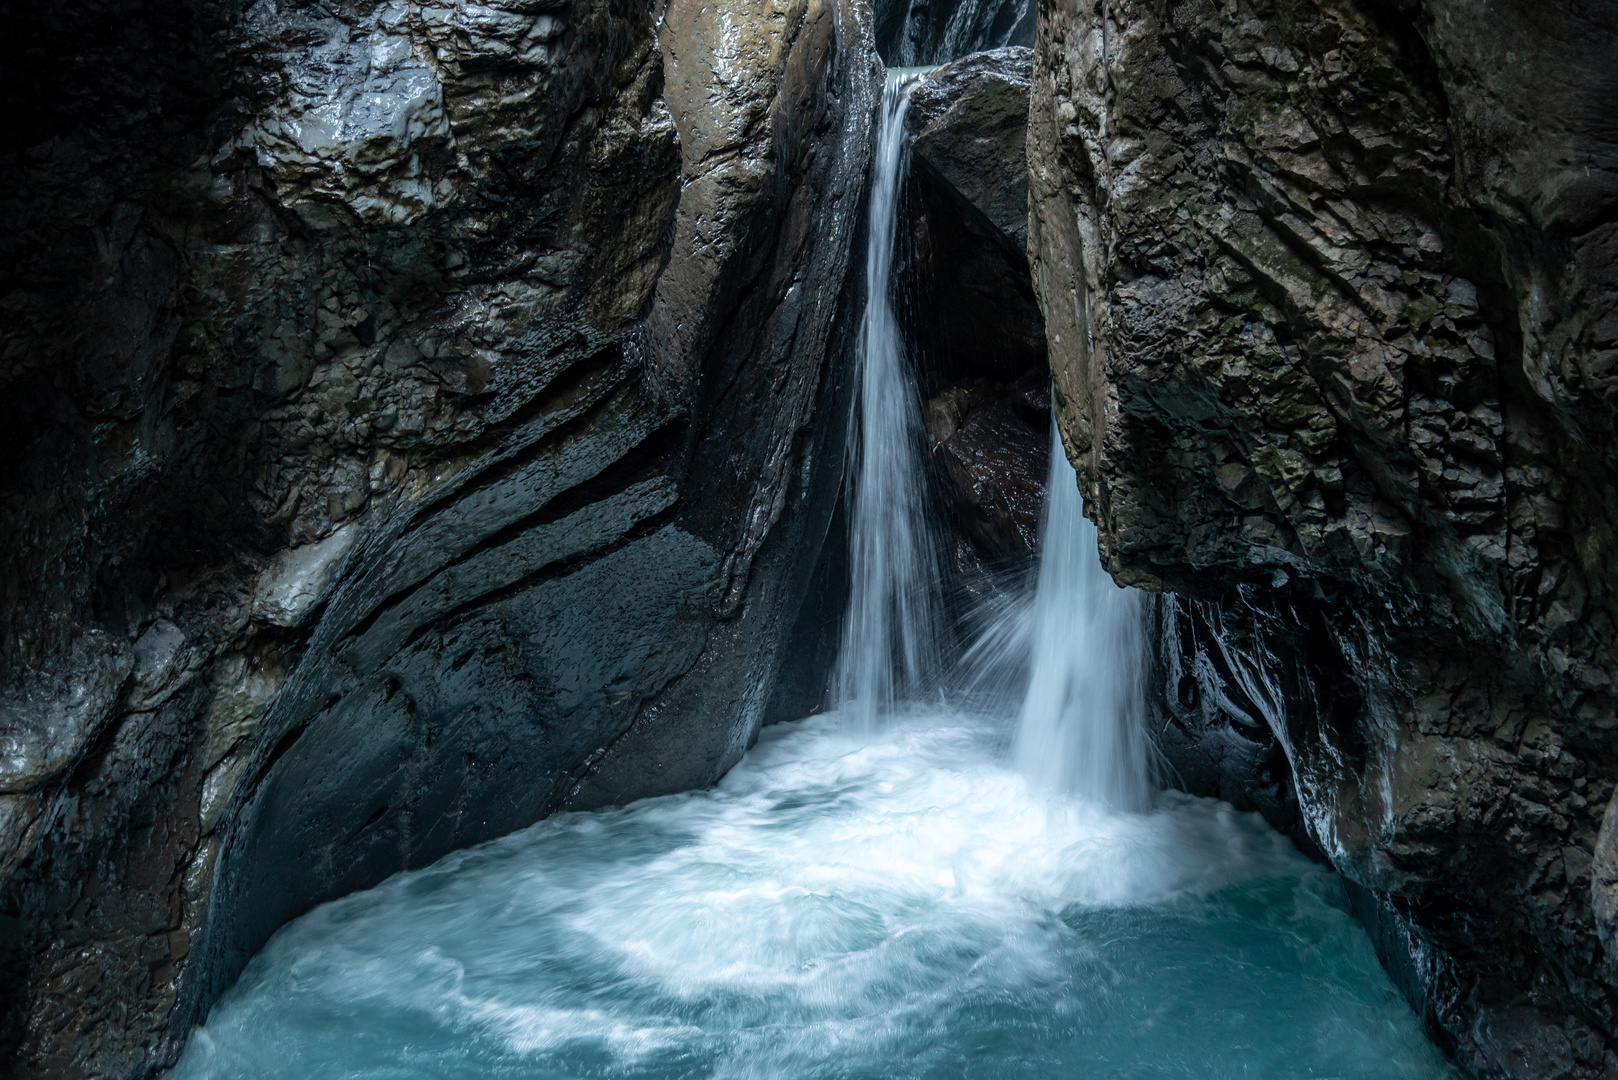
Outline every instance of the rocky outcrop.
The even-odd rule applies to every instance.
[[[1028,204],[1026,136],[1033,53],[1027,47],[1009,47],[973,54],[943,66],[919,82],[912,91],[905,124],[911,134],[913,152],[934,175],[949,185],[1022,250],[1026,251]]]
[[[952,384],[926,402],[923,419],[929,439],[929,467],[953,533],[952,560],[957,574],[974,596],[981,596],[987,583],[979,580],[998,571],[1018,572],[1031,567],[1038,549],[1038,535],[1049,456],[1049,381],[1037,368],[1010,385],[983,378]]]
[[[563,808],[590,806],[712,782],[742,753],[759,724],[837,496],[846,402],[840,316],[879,79],[863,9],[843,2],[644,6],[601,0],[545,5],[196,3],[161,7],[114,0],[64,11],[8,12],[6,185],[0,423],[6,605],[0,649],[0,1042],[18,1075],[140,1075],[168,1062],[195,1021],[278,924],[316,903]]]
[[[1193,598],[1249,688],[1245,715],[1260,717],[1284,755],[1309,835],[1358,888],[1356,906],[1437,1038],[1480,1076],[1594,1077],[1618,1072],[1611,920],[1612,833],[1601,821],[1618,776],[1613,597],[1618,512],[1611,370],[1618,355],[1618,141],[1609,117],[1618,21],[1610,7],[1454,0],[1194,3],[1070,0],[1041,8],[1028,145],[1031,176],[1030,256],[1049,335],[1060,425],[1117,578]],[[1186,709],[1204,689],[1233,681],[1185,682]],[[1248,755],[1248,775],[1275,766]]]

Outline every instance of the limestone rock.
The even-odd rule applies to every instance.
[[[9,268],[0,332],[0,570],[8,593],[0,614],[0,909],[19,916],[0,936],[0,1050],[41,1076],[142,1075],[164,1067],[196,1021],[279,923],[322,901],[554,812],[713,783],[740,755],[761,722],[836,504],[847,402],[847,269],[859,218],[879,75],[866,8],[841,0],[725,6],[673,0],[656,12],[623,0],[431,5],[188,0],[164,8],[97,0],[67,13],[20,12],[8,113],[19,121],[1,156],[0,263]],[[29,681],[54,656],[76,658],[73,677]]]
[[[90,629],[75,639],[67,655],[44,667],[17,690],[0,701],[0,793],[19,794],[30,792],[53,780],[77,760],[112,717],[128,674],[146,656],[104,633]]]
[[[1198,597],[1250,658],[1254,684],[1274,691],[1267,723],[1286,757],[1300,813],[1315,843],[1399,925],[1376,939],[1437,1037],[1483,1075],[1597,1077],[1614,1038],[1615,983],[1602,966],[1586,873],[1615,775],[1613,577],[1618,519],[1610,378],[1618,297],[1618,139],[1605,121],[1618,28],[1612,9],[1434,0],[1390,6],[1340,0],[1314,5],[1067,0],[1041,9],[1031,107],[1029,252],[1048,331],[1060,427],[1100,532],[1104,558],[1119,580]]]
[[[925,384],[929,378],[954,379],[982,376],[1010,384],[1028,371],[1045,367],[1046,344],[1040,311],[1029,280],[1026,260],[1021,250],[947,181],[917,156],[903,194],[906,229],[899,242],[906,303],[907,342],[920,359]]]
[[[323,598],[343,559],[359,537],[361,530],[359,523],[351,521],[335,530],[322,540],[278,553],[261,575],[256,585],[252,611],[255,617],[273,625],[294,626]]]
[[[913,89],[905,123],[912,136],[912,151],[1022,249],[1026,249],[1028,177],[1026,163],[1026,138],[1032,50],[1025,47],[1008,47],[969,55],[933,71]]]

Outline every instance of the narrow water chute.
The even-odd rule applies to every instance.
[[[902,333],[893,308],[893,275],[900,200],[908,153],[905,119],[910,87],[922,76],[915,70],[889,71],[872,169],[866,270],[867,302],[861,330],[858,361],[859,395],[851,456],[854,461],[850,547],[851,589],[835,682],[837,703],[870,723],[904,697],[915,692],[938,667],[936,628],[942,595],[937,549],[926,515],[923,467],[923,429],[914,377],[909,368]]]
[[[1049,790],[1076,795],[1122,811],[1143,808],[1150,793],[1150,746],[1145,724],[1144,659],[1141,594],[1115,584],[1099,562],[1097,528],[1085,517],[1076,475],[1053,425],[1038,581],[1027,626],[1030,672],[1014,745],[1016,765],[1034,783]]]

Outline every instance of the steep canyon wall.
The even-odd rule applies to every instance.
[[[866,10],[838,0],[657,6],[608,0],[469,4],[110,1],[61,9],[9,4],[1,17],[16,60],[4,74],[0,471],[4,600],[0,671],[0,1051],[14,1075],[144,1075],[170,1061],[191,1024],[279,923],[321,901],[566,807],[593,806],[712,782],[739,757],[759,725],[838,494],[848,386],[844,279],[859,231],[872,115],[881,78]]]
[[[692,3],[317,4],[119,1],[48,12],[9,6],[0,16],[21,61],[7,70],[0,429],[5,606],[0,621],[0,1042],[16,1075],[143,1075],[169,1061],[189,1027],[276,925],[314,904],[547,814],[711,783],[737,759],[761,721],[814,707],[841,610],[838,498],[866,164],[882,55],[915,64],[1031,35],[1030,4]],[[930,470],[964,610],[1030,561],[1044,474],[1047,350],[1059,423],[1115,577],[1157,590],[1159,736],[1185,787],[1253,807],[1345,871],[1357,910],[1436,1039],[1484,1077],[1618,1077],[1618,974],[1605,950],[1618,926],[1618,820],[1602,826],[1618,776],[1610,582],[1618,524],[1611,366],[1618,358],[1618,17],[1599,3],[1048,1],[1033,49],[1001,48],[950,64],[915,92],[901,297],[926,402]]]
[[[1403,0],[1168,2],[1161,0],[1046,0],[1040,7],[1028,142],[1031,191],[1028,247],[1048,330],[1059,423],[1116,578],[1184,596],[1170,614],[1184,662],[1166,696],[1184,723],[1217,691],[1252,730],[1230,744],[1237,765],[1280,806],[1294,798],[1306,832],[1355,885],[1356,905],[1436,1038],[1481,1076],[1618,1076],[1613,948],[1618,824],[1602,825],[1618,774],[1616,613],[1618,286],[1618,12],[1611,4]]]

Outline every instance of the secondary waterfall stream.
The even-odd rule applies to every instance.
[[[195,1032],[173,1075],[182,1078],[859,1078],[932,1077],[1436,1078],[1454,1075],[1382,971],[1332,872],[1309,862],[1258,818],[1215,801],[1151,790],[1142,694],[1139,597],[1116,587],[1100,567],[1071,466],[1055,446],[1038,588],[1018,617],[1027,687],[1003,708],[949,708],[935,685],[937,566],[923,516],[918,409],[888,291],[903,161],[904,80],[891,78],[873,187],[852,534],[853,591],[831,712],[770,729],[716,788],[596,812],[565,814],[318,908],[280,930]]]
[[[1053,428],[1040,564],[1029,629],[1029,683],[1018,718],[1013,758],[1020,771],[1046,790],[1068,792],[1118,810],[1141,810],[1149,795],[1149,742],[1145,728],[1142,615],[1139,593],[1117,587],[1098,562],[1096,528],[1084,516],[1076,475]]]

